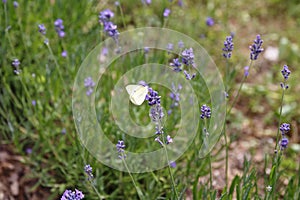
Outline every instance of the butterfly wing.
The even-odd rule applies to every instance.
[[[128,85],[127,84],[126,89],[129,95],[130,99],[131,102],[136,105],[141,105],[143,103],[148,92],[148,91],[147,87],[145,87],[141,85]]]

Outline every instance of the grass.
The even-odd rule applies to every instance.
[[[300,15],[298,2],[294,0],[284,4],[277,0],[257,1],[238,1],[234,2],[217,0],[209,1],[183,1],[183,7],[178,6],[176,1],[153,1],[149,6],[134,0],[120,1],[120,6],[115,6],[113,1],[82,1],[76,2],[53,0],[41,3],[23,0],[18,2],[20,7],[14,9],[12,1],[1,3],[0,31],[2,36],[0,40],[1,63],[0,114],[0,137],[1,145],[11,145],[14,151],[24,157],[24,164],[31,168],[30,174],[25,175],[36,182],[31,190],[46,188],[51,192],[49,199],[59,199],[66,189],[79,189],[85,195],[85,199],[253,199],[298,199],[300,195],[299,142],[298,124],[300,115],[297,79],[300,73],[297,68],[300,59],[298,38]],[[108,167],[97,160],[82,144],[76,129],[72,113],[72,102],[73,86],[76,75],[83,61],[98,44],[108,38],[97,18],[98,12],[108,8],[116,14],[112,20],[117,25],[120,32],[141,27],[164,27],[186,34],[202,45],[212,58],[222,74],[229,92],[228,107],[230,111],[227,116],[224,131],[216,146],[207,157],[199,158],[199,150],[203,142],[202,132],[204,123],[199,119],[197,136],[189,148],[176,162],[176,168],[165,168],[145,173],[129,173]],[[161,149],[152,137],[140,139],[134,129],[122,130],[116,125],[110,109],[110,102],[114,88],[123,75],[135,66],[150,63],[169,64],[176,55],[157,49],[145,54],[143,50],[124,55],[113,61],[94,90],[97,120],[106,136],[115,144],[120,140],[124,140],[126,145],[125,151],[140,152]],[[270,61],[261,56],[252,64],[249,76],[239,91],[240,84],[243,80],[244,67],[249,61],[249,47],[257,34],[261,34],[264,48],[275,46],[279,48],[279,58],[275,61]],[[197,97],[199,111],[202,104],[211,104],[208,90],[203,77],[197,76],[190,83]],[[287,135],[290,142],[288,148],[274,155],[278,125],[283,122],[290,123],[292,130]],[[173,137],[175,143],[182,112],[179,107],[175,107],[171,115],[166,117],[164,123],[164,130]],[[149,107],[145,103],[140,107],[130,104],[129,113],[135,123],[152,126],[149,116]],[[165,113],[173,102],[169,97],[170,89],[158,84],[150,84],[160,95]],[[234,35],[234,51],[231,59],[227,61],[222,56],[223,41],[232,31]],[[289,89],[285,91],[283,100],[281,103],[282,91],[279,84],[283,81],[280,71],[285,63],[289,66],[292,73],[288,81]],[[57,18],[63,19],[66,35],[63,39],[58,37],[53,24]],[[20,74],[16,76],[10,63],[16,58],[20,60]],[[90,180],[83,170],[86,164],[92,165],[94,178]],[[247,155],[239,167],[235,158],[240,151]],[[215,25],[210,27],[205,24],[205,19],[209,16],[215,19]],[[47,29],[46,36],[38,32],[38,24],[44,24]],[[165,8],[171,8],[171,15],[165,19],[162,15]],[[67,58],[60,55],[65,49],[68,53]],[[256,162],[254,157],[259,154],[263,158]],[[213,172],[219,172],[221,181],[215,176]],[[176,46],[178,41],[168,41]],[[239,98],[233,100],[238,90]],[[43,44],[46,37],[50,44]],[[179,92],[182,99],[185,94]],[[32,153],[28,153],[27,149],[32,149]],[[269,185],[272,189],[267,191]]]

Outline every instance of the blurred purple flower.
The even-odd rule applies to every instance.
[[[163,142],[161,141],[159,137],[156,137],[155,140],[157,142],[162,146],[163,146]]]
[[[244,75],[246,78],[249,74],[249,66],[245,66],[244,69]]]
[[[98,19],[99,17],[99,22],[103,23],[104,24],[110,20],[110,19],[114,17],[114,13],[109,9],[108,9],[101,11],[99,14]]]
[[[172,168],[176,168],[176,166],[177,166],[175,161],[170,161],[170,167]]]
[[[288,81],[289,76],[291,73],[291,72],[288,67],[287,65],[284,65],[282,70],[281,71],[282,75],[286,81],[287,79]]]
[[[63,57],[67,57],[67,51],[65,49],[63,52],[62,50],[61,56]]]
[[[54,23],[55,29],[59,37],[61,37],[61,38],[65,37],[65,35],[63,21],[62,19],[57,19]]]
[[[13,4],[14,8],[18,8],[19,6],[18,2],[16,1],[14,1]]]
[[[26,150],[25,150],[27,154],[32,154],[32,148],[26,148]]]
[[[209,17],[207,17],[206,20],[206,25],[209,26],[213,26],[214,24],[215,23],[213,18]]]
[[[223,54],[224,57],[228,59],[231,58],[232,53],[234,46],[233,40],[232,36],[227,36],[225,41],[224,42],[224,48],[222,49],[224,53]]]
[[[44,35],[46,34],[46,26],[45,28],[44,24],[40,24],[38,25],[39,31],[40,33]]]
[[[125,145],[124,141],[123,140],[119,140],[117,144],[116,145],[117,150],[119,154],[119,156],[118,157],[122,159],[126,157],[125,153],[124,155],[124,150],[126,146]]]
[[[84,81],[84,86],[86,87],[87,91],[86,90],[86,95],[89,96],[92,94],[93,90],[93,89],[95,86],[95,84],[91,77],[87,77]]]
[[[282,150],[284,149],[287,148],[289,141],[288,139],[284,137],[284,139],[283,137],[280,143],[281,149]]]
[[[36,101],[35,100],[31,100],[33,101],[31,102],[33,106],[36,106]]]
[[[201,106],[201,115],[199,116],[203,119],[206,118],[210,118],[211,116],[211,111],[210,107],[204,104],[204,105]]]
[[[85,165],[84,170],[87,175],[88,175],[89,179],[89,180],[93,179],[92,167],[88,164],[89,165]]]
[[[166,8],[164,11],[163,15],[164,17],[168,17],[170,15],[171,11],[170,9]]]
[[[283,136],[290,131],[290,124],[286,123],[282,123],[284,124],[281,124],[280,128],[279,128]]]
[[[171,65],[169,66],[172,66],[174,71],[177,72],[178,72],[182,71],[181,67],[182,65],[180,61],[179,62],[179,58],[177,58],[173,59],[173,62],[169,64]]]
[[[174,143],[173,142],[173,138],[172,140],[171,136],[167,135],[166,141],[167,139],[166,144]]]
[[[66,128],[64,128],[61,130],[61,134],[65,135],[66,133]]]

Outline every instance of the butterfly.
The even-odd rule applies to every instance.
[[[146,96],[148,92],[148,87],[147,87],[140,85],[127,85],[126,88],[127,92],[129,95],[130,100],[133,104],[137,105],[141,105],[145,100]]]

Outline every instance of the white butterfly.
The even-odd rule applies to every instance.
[[[137,105],[141,105],[145,100],[146,96],[148,92],[148,87],[147,87],[140,85],[127,85],[126,88],[127,92],[129,95],[130,100],[133,104]]]

